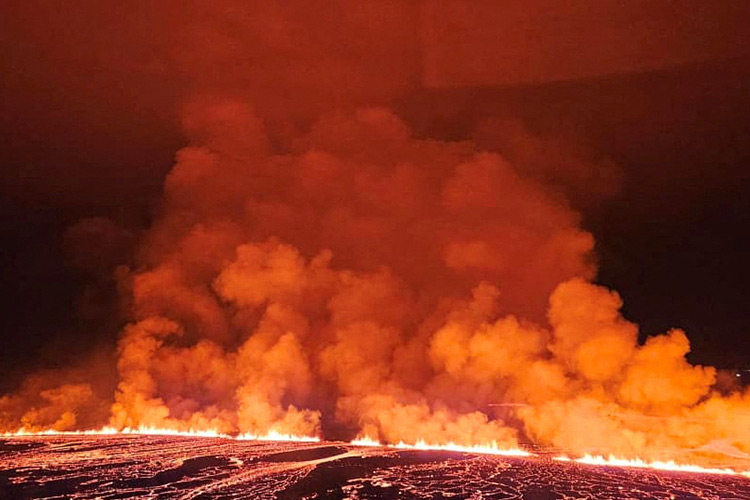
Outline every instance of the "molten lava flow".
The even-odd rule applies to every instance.
[[[269,441],[278,441],[301,442],[319,442],[321,438],[314,436],[309,436],[290,434],[285,434],[272,430],[267,433],[262,435],[256,434],[246,433],[238,435],[235,439],[240,440]]]
[[[73,431],[64,431],[50,430],[33,431],[25,428],[21,428],[13,432],[0,434],[3,437],[47,436],[105,435],[149,435],[156,436],[160,435],[167,436],[201,437],[220,438],[230,438],[231,436],[221,433],[216,430],[181,430],[143,426],[136,428],[129,428],[117,429],[113,427],[106,426],[101,428],[96,429]]]
[[[187,437],[198,437],[219,438],[232,437],[212,429],[202,430],[197,430],[193,429],[185,430],[180,430],[164,428],[150,427],[143,426],[136,429],[127,428],[114,432],[124,434],[149,435],[182,436]]]
[[[517,448],[502,448],[494,441],[486,444],[478,445],[462,445],[451,442],[441,444],[437,443],[428,443],[424,440],[419,440],[412,444],[408,444],[402,441],[396,444],[385,444],[367,435],[351,440],[350,445],[365,447],[384,447],[397,449],[447,451],[497,455],[510,456],[518,456],[522,457],[535,456],[531,453]]]
[[[0,432],[0,437],[6,438],[19,437],[48,436],[65,436],[88,435],[113,435],[123,433],[132,433],[130,432],[119,431],[110,427],[103,427],[99,429],[85,430],[60,431],[52,429],[48,429],[36,431],[30,430],[24,427],[22,427],[14,431],[1,433]]]
[[[105,435],[134,435],[191,437],[233,439],[239,440],[268,441],[311,442],[320,442],[319,437],[288,434],[283,434],[275,431],[271,431],[265,434],[251,434],[247,433],[234,436],[214,429],[204,429],[198,430],[194,429],[184,430],[143,426],[136,428],[129,428],[117,429],[113,427],[106,426],[99,429],[72,431],[65,431],[49,430],[33,431],[22,427],[12,432],[0,433],[0,437],[8,438],[17,437],[52,436]]]
[[[378,441],[379,440],[374,439],[369,436],[365,435],[366,436],[359,437],[351,441],[350,444],[355,446],[374,447],[385,446]]]
[[[612,467],[640,468],[657,470],[707,474],[736,475],[750,477],[750,471],[738,471],[728,468],[716,468],[706,467],[690,464],[679,464],[672,460],[666,461],[646,461],[638,458],[632,459],[621,458],[610,455],[606,457],[599,455],[593,455],[587,454],[582,457],[575,459],[565,456],[559,456],[554,458],[554,460],[566,462],[575,462],[587,465],[594,465]]]
[[[227,439],[245,441],[294,442],[310,443],[322,441],[320,437],[280,433],[272,430],[265,434],[243,433],[235,436],[210,429],[198,430],[181,430],[143,426],[135,429],[131,428],[118,429],[106,426],[99,429],[72,431],[43,430],[33,431],[22,427],[12,432],[0,433],[0,438],[60,436],[110,436],[119,435],[168,436]],[[740,471],[729,468],[708,467],[692,464],[678,463],[673,460],[665,461],[647,461],[639,458],[629,459],[617,457],[613,455],[606,456],[586,454],[579,458],[572,458],[566,455],[553,456],[554,461],[597,466],[633,468],[692,473],[740,476],[750,478],[750,471]],[[538,455],[519,448],[501,448],[496,441],[479,445],[463,445],[452,442],[444,443],[429,443],[422,438],[411,445],[402,441],[395,444],[386,444],[366,435],[350,441],[351,445],[361,447],[381,447],[401,450],[444,451],[514,457],[537,457]]]
[[[428,443],[424,440],[419,440],[413,444],[401,442],[391,446],[398,449],[423,450],[431,450],[460,452],[484,454],[508,456],[528,457],[534,454],[518,448],[512,448],[506,449],[499,447],[496,442],[492,442],[480,445],[462,445],[451,442],[443,444],[435,443]]]

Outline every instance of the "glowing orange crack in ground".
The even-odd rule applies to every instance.
[[[673,461],[646,461],[638,458],[632,459],[621,458],[610,455],[606,457],[600,455],[594,456],[586,453],[583,457],[575,459],[565,456],[554,457],[554,460],[566,462],[574,462],[586,465],[592,465],[613,467],[638,468],[665,471],[711,474],[742,476],[750,478],[750,471],[738,471],[728,468],[710,468],[689,464],[679,464]]]
[[[111,427],[103,427],[99,429],[76,431],[58,431],[54,430],[32,431],[25,428],[21,428],[13,432],[0,433],[2,438],[45,436],[85,436],[142,435],[216,438],[257,441],[320,442],[321,438],[314,436],[305,436],[281,433],[273,430],[265,434],[254,434],[246,433],[234,436],[214,430],[180,430],[142,426],[144,427],[118,429]],[[554,457],[553,460],[564,462],[574,462],[586,465],[649,469],[663,471],[741,476],[750,478],[750,471],[738,471],[728,468],[710,468],[689,464],[679,464],[673,461],[646,461],[638,458],[632,459],[621,458],[610,455],[606,457],[587,454],[579,458],[572,458],[565,456]],[[368,436],[363,436],[349,442],[351,445],[363,447],[383,447],[392,449],[449,451],[504,456],[526,457],[537,456],[533,453],[517,448],[500,448],[496,442],[479,445],[461,445],[451,442],[443,444],[429,443],[421,439],[412,444],[408,444],[402,441],[396,444],[384,444]]]
[[[118,429],[106,426],[99,429],[76,431],[59,431],[53,430],[33,431],[23,428],[7,433],[0,433],[0,437],[53,436],[64,436],[101,435],[105,436],[116,435],[141,435],[164,436],[196,437],[262,441],[317,442],[321,441],[319,437],[287,434],[272,430],[265,434],[253,434],[247,433],[234,436],[211,429],[203,430],[197,430],[193,429],[183,430],[142,426],[143,427]]]
[[[408,444],[402,441],[396,444],[384,444],[368,436],[361,436],[354,440],[350,441],[350,445],[366,447],[383,447],[397,449],[447,451],[495,455],[524,457],[535,456],[533,453],[517,448],[502,448],[495,442],[478,445],[461,445],[451,442],[443,444],[435,443],[428,443],[424,440],[420,439],[413,444]]]
[[[363,436],[355,439],[350,442],[350,444],[356,446],[375,447],[379,447],[383,446],[379,441],[372,438],[368,436]]]
[[[269,441],[279,441],[302,442],[320,442],[320,438],[313,436],[307,436],[291,434],[284,434],[273,430],[263,435],[247,433],[241,434],[235,437],[235,439],[240,440]]]
[[[708,468],[690,464],[679,464],[673,461],[645,461],[641,459],[625,459],[616,457],[612,455],[606,458],[602,456],[594,456],[587,454],[582,457],[575,459],[565,456],[554,457],[553,460],[564,462],[574,462],[586,465],[632,468],[640,468],[665,471],[742,476],[750,478],[750,471],[738,471],[728,468]],[[395,445],[384,444],[368,436],[361,436],[349,443],[357,446],[375,447],[380,446],[388,448],[418,450],[431,450],[450,451],[507,456],[529,457],[538,455],[517,448],[503,449],[498,447],[497,443],[481,445],[464,446],[453,443],[441,444],[433,444],[427,443],[423,440],[419,440],[414,444],[408,444],[401,442]]]
[[[495,441],[486,444],[476,445],[461,445],[451,442],[443,444],[435,443],[428,443],[424,440],[419,440],[413,444],[401,442],[392,446],[393,448],[400,449],[427,450],[434,450],[473,453],[508,456],[528,457],[535,455],[519,448],[510,448],[506,449],[499,447]]]

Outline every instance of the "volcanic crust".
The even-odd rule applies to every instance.
[[[113,435],[109,436],[55,436],[10,438],[0,441],[0,499],[54,498],[101,499],[130,498],[376,499],[441,499],[445,498],[544,499],[592,498],[603,499],[750,499],[750,480],[743,477],[590,466],[552,460],[552,455],[541,452],[534,458],[506,457],[451,452],[402,450],[327,442],[310,443],[241,441],[226,439],[162,436]]]

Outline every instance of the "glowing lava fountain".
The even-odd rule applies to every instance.
[[[392,447],[398,449],[425,450],[431,450],[472,453],[507,456],[527,457],[535,455],[519,448],[511,448],[505,449],[498,446],[497,442],[493,441],[489,443],[478,445],[462,445],[450,442],[444,444],[434,443],[429,443],[424,440],[419,440],[412,444],[407,444],[402,441]]]
[[[204,429],[198,430],[194,429],[182,430],[142,426],[137,428],[127,428],[119,429],[106,426],[99,429],[75,431],[62,431],[52,430],[32,431],[22,427],[14,432],[0,433],[0,437],[8,438],[17,437],[50,436],[60,436],[131,435],[164,436],[195,437],[206,438],[217,438],[243,440],[266,441],[313,442],[320,442],[320,437],[280,433],[272,430],[265,434],[251,434],[247,433],[238,435],[227,434],[214,429]]]
[[[236,436],[235,439],[240,440],[269,441],[278,441],[301,442],[320,442],[321,438],[314,436],[309,436],[290,434],[284,434],[273,430],[264,435],[253,434],[247,433]]]
[[[706,467],[690,464],[679,464],[672,460],[666,461],[646,461],[638,458],[632,459],[621,458],[610,455],[606,457],[599,455],[595,455],[585,454],[584,456],[576,459],[572,459],[566,456],[555,457],[554,460],[566,462],[572,461],[580,464],[613,467],[649,469],[664,471],[727,475],[744,476],[750,478],[750,471],[738,471],[728,468],[718,468]]]

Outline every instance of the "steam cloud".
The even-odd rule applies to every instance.
[[[722,395],[716,388],[716,369],[687,364],[689,341],[676,329],[638,344],[638,327],[621,316],[618,294],[595,284],[594,237],[580,227],[580,215],[527,164],[519,145],[513,160],[468,142],[419,137],[389,108],[346,105],[313,111],[314,117],[304,131],[279,130],[278,109],[258,110],[258,96],[227,98],[206,94],[192,99],[183,109],[183,124],[190,144],[179,151],[165,182],[163,202],[153,225],[139,241],[135,267],[116,271],[130,323],[121,332],[117,349],[118,382],[113,395],[87,378],[94,369],[68,373],[62,386],[49,373],[32,376],[16,394],[0,397],[0,429],[59,429],[148,426],[263,434],[269,431],[298,434],[366,435],[386,441],[484,443],[494,440],[506,447],[527,439],[581,453],[594,449],[645,456],[668,449],[705,447],[720,439],[750,454],[750,392]],[[573,161],[576,173],[555,172],[556,179],[579,179],[584,165]],[[371,96],[362,90],[352,102]]]

